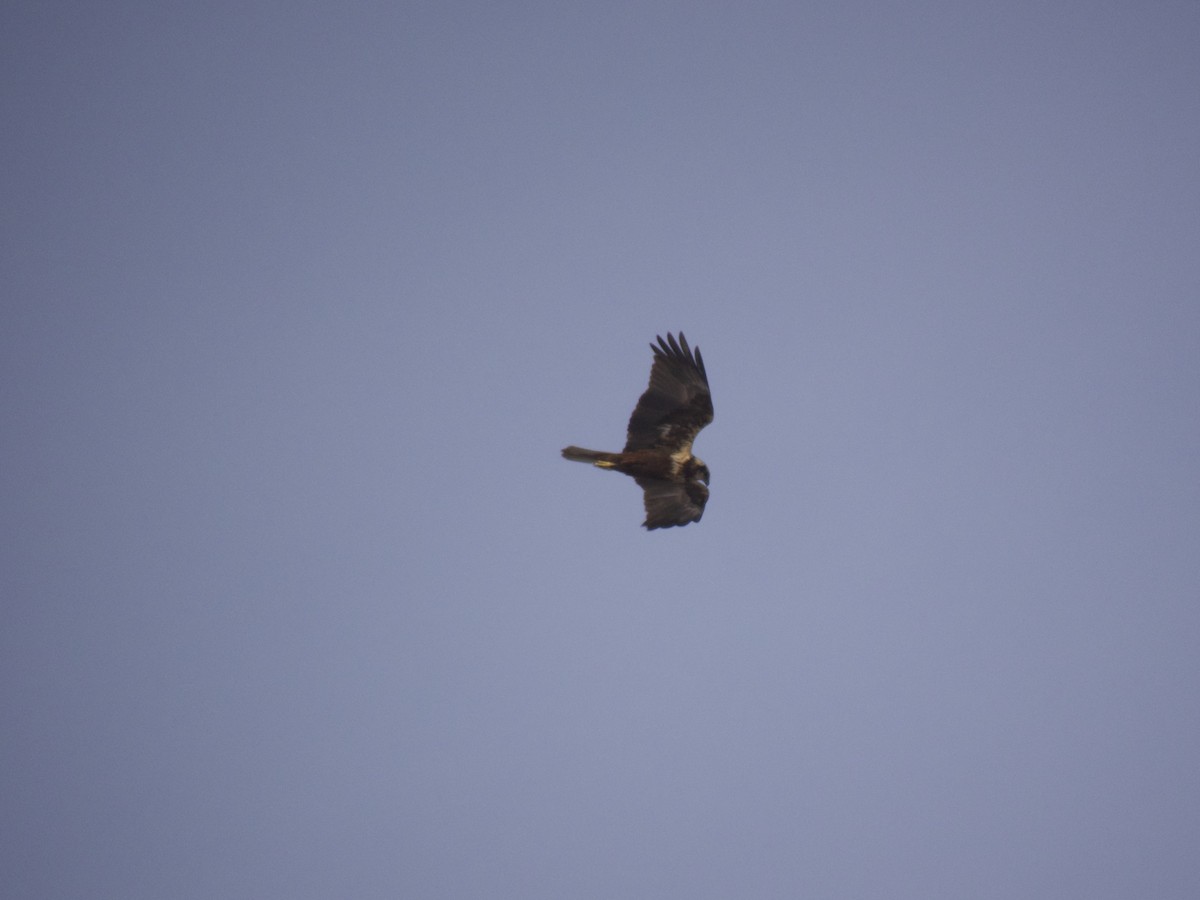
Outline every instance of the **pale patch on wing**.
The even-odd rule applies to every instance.
[[[676,426],[669,424],[665,424],[660,426],[656,429],[660,439],[665,441],[670,439],[674,430],[675,430]]]

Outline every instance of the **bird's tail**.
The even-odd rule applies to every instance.
[[[588,463],[605,468],[612,468],[619,459],[620,455],[616,453],[590,450],[574,446],[568,446],[562,450],[563,457],[569,460]]]

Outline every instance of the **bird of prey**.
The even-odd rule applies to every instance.
[[[651,346],[654,356],[648,388],[640,397],[628,423],[626,445],[621,453],[589,450],[574,446],[563,448],[562,455],[568,460],[584,462],[632,476],[643,490],[646,519],[643,525],[649,530],[686,525],[700,520],[709,496],[709,469],[703,461],[692,454],[692,445],[699,431],[713,420],[713,407],[704,362],[698,346],[693,351],[681,331],[678,340],[670,333]]]

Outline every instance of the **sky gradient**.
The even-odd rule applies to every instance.
[[[1193,900],[1200,892],[1200,14],[1196,3],[651,3],[9,3],[0,18],[3,196],[0,206],[0,893],[13,898],[787,898]],[[565,444],[619,450],[658,334],[681,330],[705,352],[716,415],[695,446],[713,473],[703,522],[648,534],[631,480],[561,460]]]

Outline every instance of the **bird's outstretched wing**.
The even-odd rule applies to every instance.
[[[643,488],[646,519],[643,525],[649,530],[661,528],[686,525],[700,520],[709,496],[708,488],[700,481],[676,482],[652,478],[636,478],[637,483]]]
[[[699,348],[691,349],[681,331],[678,340],[669,332],[666,340],[658,336],[658,345],[650,344],[655,356],[647,389],[640,398],[629,420],[625,452],[646,449],[660,449],[673,453],[683,449],[688,451],[698,432],[713,420],[713,407],[704,364]]]

